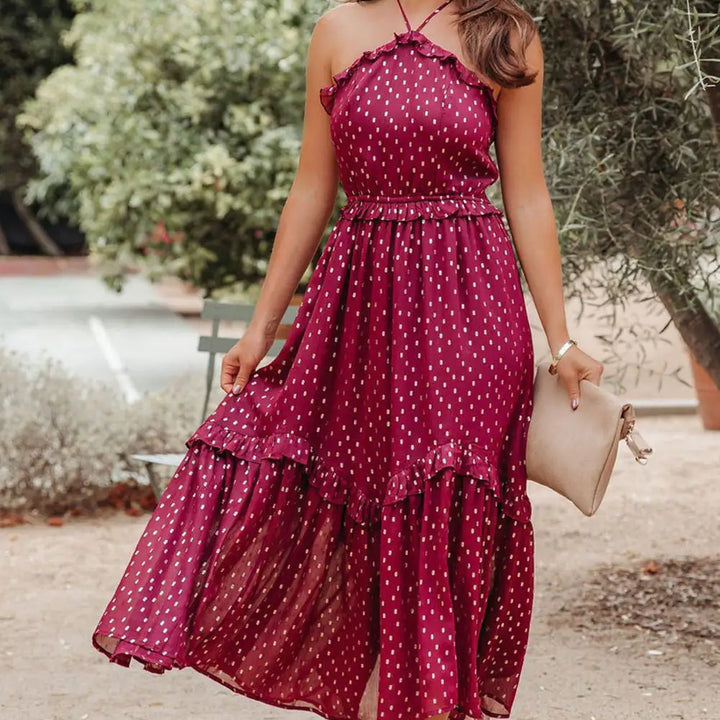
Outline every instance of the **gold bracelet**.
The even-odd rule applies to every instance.
[[[548,371],[554,376],[557,372],[557,365],[562,356],[574,345],[577,345],[576,340],[570,339],[564,343],[555,355],[553,355],[552,360],[549,366]]]

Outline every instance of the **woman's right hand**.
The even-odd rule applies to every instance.
[[[251,325],[233,347],[227,352],[222,361],[220,384],[224,392],[238,394],[242,390],[259,363],[270,348],[275,338],[274,333],[269,333],[256,329]]]
[[[568,393],[572,410],[577,410],[580,400],[580,383],[585,378],[596,385],[600,384],[604,368],[603,364],[581,350],[577,345],[573,345],[559,360],[556,368],[558,377],[563,383]]]

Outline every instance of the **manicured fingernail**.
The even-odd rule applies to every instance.
[[[240,391],[241,390],[241,386],[240,385],[236,385],[232,388],[232,392],[237,395]]]
[[[578,408],[579,402],[578,398],[572,398],[571,402],[571,406],[573,410],[576,410]]]

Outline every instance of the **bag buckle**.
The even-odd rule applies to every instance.
[[[634,427],[634,422],[625,438],[626,443],[632,452],[635,460],[641,465],[645,465],[647,462],[647,458],[653,451],[641,434]]]

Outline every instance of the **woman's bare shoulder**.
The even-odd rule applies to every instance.
[[[323,12],[319,17],[316,24],[320,27],[321,31],[335,34],[336,38],[339,34],[346,33],[352,33],[353,28],[357,29],[357,23],[367,21],[370,8],[378,3],[374,2],[356,2],[341,2],[334,4]]]

